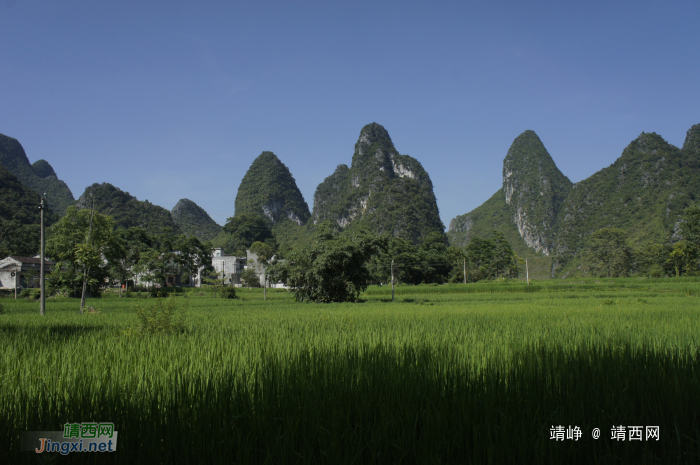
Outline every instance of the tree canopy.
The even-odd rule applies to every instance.
[[[386,247],[386,238],[377,236],[363,230],[352,233],[342,233],[330,222],[323,222],[318,227],[311,245],[290,253],[283,262],[277,263],[269,267],[268,272],[270,279],[285,282],[293,291],[298,301],[324,302],[322,303],[356,301],[362,291],[367,288],[370,276],[367,266],[369,259]]]

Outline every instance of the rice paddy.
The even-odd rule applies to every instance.
[[[87,301],[97,312],[78,315],[78,300],[48,300],[46,317],[40,317],[37,301],[0,299],[5,312],[0,315],[0,457],[2,463],[180,463],[384,463],[700,463],[700,280],[696,278],[645,280],[632,278],[539,282],[397,287],[393,303],[389,287],[371,287],[356,304],[297,304],[285,290],[269,291],[265,302],[261,290],[240,290],[240,300],[219,299],[208,293],[170,297],[177,304],[189,301],[182,329],[169,334],[150,334],[140,331],[135,305],[151,306],[155,299],[106,297]],[[18,450],[21,431],[62,431],[64,423],[112,421],[120,436],[115,453],[37,454]],[[612,440],[612,426],[659,426],[659,440]],[[580,427],[580,439],[552,440],[552,426]],[[592,438],[593,428],[600,428],[600,438]]]

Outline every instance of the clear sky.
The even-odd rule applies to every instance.
[[[0,133],[19,139],[31,162],[44,157],[78,197],[93,182],[109,182],[139,198],[171,209],[181,197],[192,199],[222,224],[233,214],[237,188],[250,163],[263,151],[273,151],[289,167],[311,209],[316,186],[342,162],[349,165],[361,127],[374,121],[385,126],[400,153],[417,157],[432,178],[443,223],[480,205],[501,187],[502,161],[513,139],[526,129],[535,130],[564,174],[576,183],[612,163],[641,131],[658,133],[673,145],[682,146],[687,129],[700,122],[700,1],[634,1],[466,1],[448,2],[380,1],[292,1],[198,2],[109,0],[69,1],[0,0]]]

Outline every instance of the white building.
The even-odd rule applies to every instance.
[[[9,289],[29,287],[39,287],[39,278],[41,261],[40,258],[34,257],[9,256],[4,259],[0,260],[0,288]],[[51,262],[45,259],[45,273],[49,274],[51,270]],[[11,276],[14,272],[15,276]]]
[[[244,257],[239,257],[225,254],[223,248],[215,248],[212,253],[212,266],[218,278],[219,279],[223,279],[226,284],[241,285],[241,279],[240,275],[245,268],[247,259]],[[197,287],[201,287],[201,268],[200,271],[197,282]]]

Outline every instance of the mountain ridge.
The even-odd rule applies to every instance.
[[[46,160],[40,159],[31,165],[24,149],[18,140],[0,133],[0,164],[15,176],[24,185],[40,195],[47,194],[47,200],[50,209],[63,216],[67,207],[74,204],[75,200],[73,195],[66,183],[58,178],[52,166]]]
[[[687,206],[698,200],[695,193],[700,191],[700,123],[688,129],[683,149],[679,149],[654,133],[642,133],[627,146],[615,162],[578,183],[571,183],[558,169],[551,156],[540,153],[539,160],[547,162],[545,178],[537,177],[532,162],[529,169],[513,170],[513,159],[523,161],[529,157],[513,157],[511,152],[520,138],[524,136],[532,142],[537,135],[531,131],[526,131],[516,138],[504,160],[503,185],[492,198],[472,211],[454,218],[450,223],[448,235],[453,246],[464,244],[473,236],[486,233],[487,226],[508,231],[512,225],[517,226],[518,234],[515,239],[522,253],[524,245],[538,256],[538,263],[550,262],[550,276],[575,273],[588,236],[600,228],[617,227],[627,231],[632,242],[640,243],[644,241],[669,242],[677,233],[680,217]],[[524,198],[526,213],[524,222],[520,213],[511,206],[514,193],[517,199]],[[539,241],[533,240],[526,226],[533,223],[540,233]],[[552,189],[539,191],[532,188],[543,185],[544,178]],[[499,195],[503,197],[503,204],[498,199]],[[503,221],[510,212],[511,218]]]
[[[351,166],[340,164],[332,174],[319,184],[314,194],[313,225],[325,220],[333,221],[343,228],[365,227],[378,234],[387,233],[397,237],[403,237],[418,244],[431,232],[445,233],[430,178],[418,160],[407,155],[402,155],[396,150],[387,130],[375,122],[363,127],[354,148]]]

